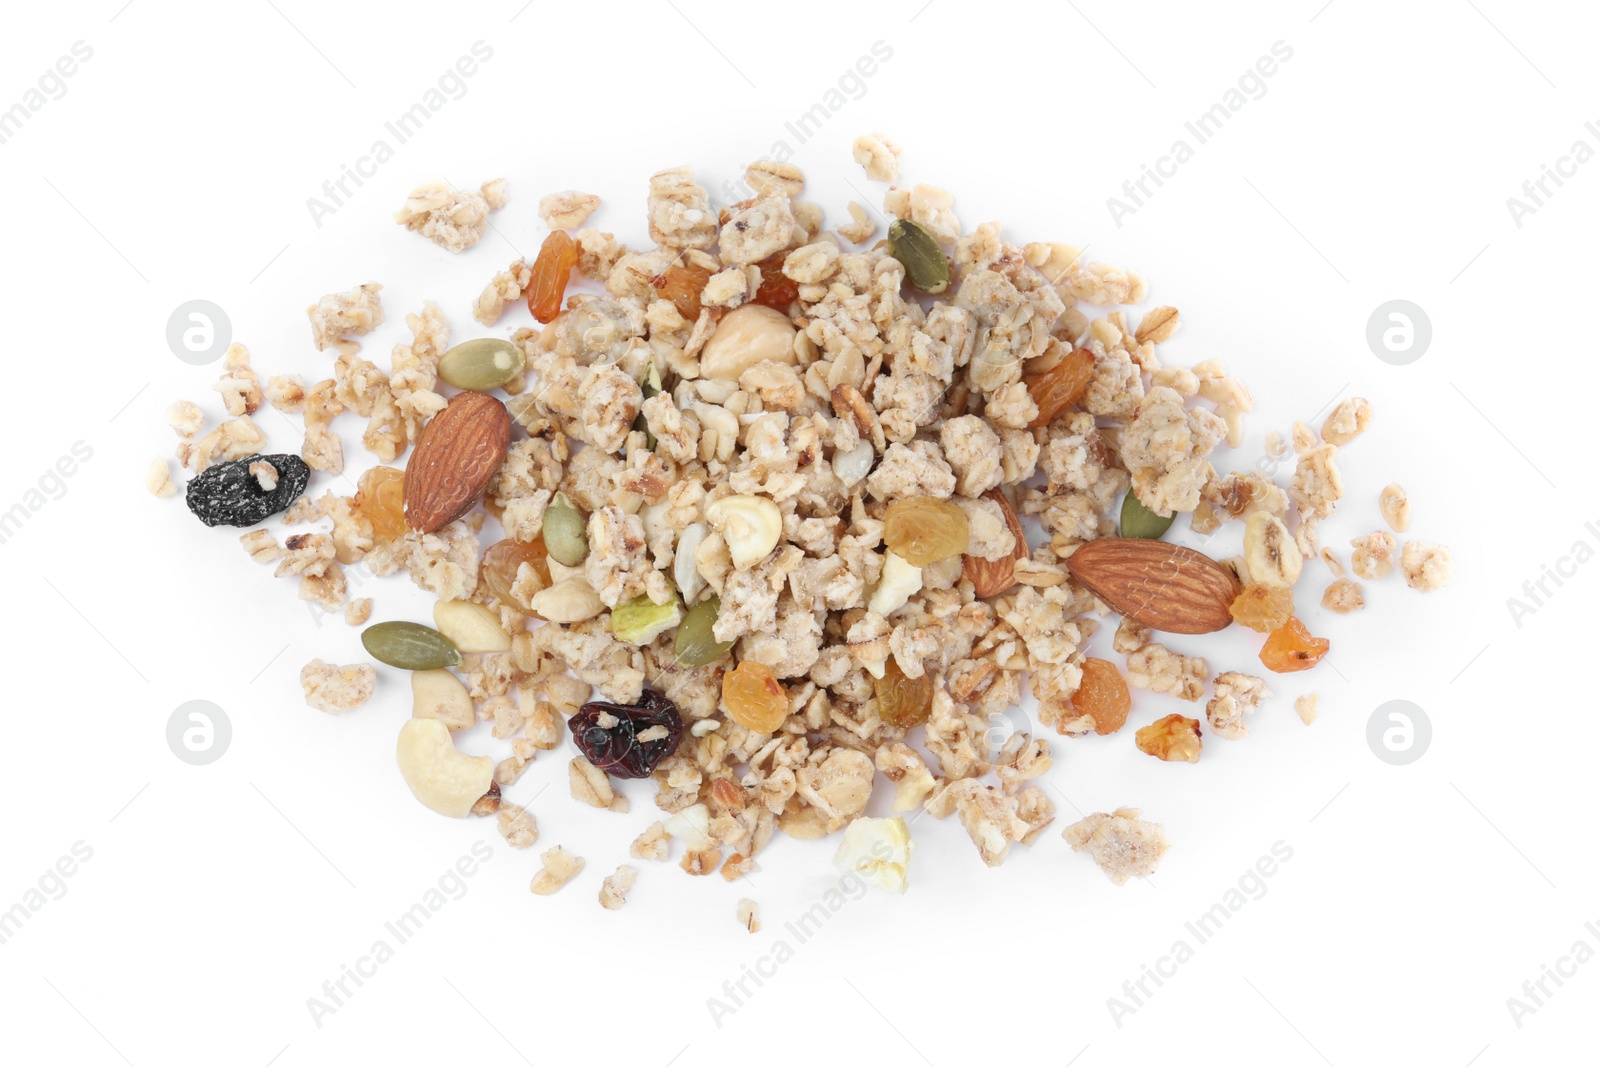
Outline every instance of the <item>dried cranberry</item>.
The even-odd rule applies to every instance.
[[[621,778],[647,778],[662,760],[676,751],[683,733],[682,720],[674,704],[662,695],[646,687],[638,704],[622,705],[599,701],[584,704],[570,721],[571,733],[578,748],[590,762],[608,774]],[[638,735],[655,727],[665,727],[667,735],[640,742]]]

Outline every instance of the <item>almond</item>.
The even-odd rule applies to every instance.
[[[423,427],[405,472],[403,491],[406,519],[411,528],[426,534],[437,530],[468,511],[500,468],[507,452],[510,433],[510,418],[503,403],[489,394],[466,392],[457,395]]]
[[[1222,630],[1233,621],[1229,607],[1240,591],[1238,579],[1228,568],[1197,551],[1156,540],[1128,538],[1105,538],[1081,546],[1066,562],[1074,578],[1112,609],[1141,625],[1168,633],[1199,634]]]
[[[981,599],[999,595],[1016,585],[1015,561],[1028,555],[1027,543],[1019,520],[1011,504],[999,489],[992,489],[982,494],[986,498],[994,501],[999,505],[1016,542],[1012,555],[998,560],[990,560],[971,555],[963,555],[963,575],[973,584],[976,596]]]

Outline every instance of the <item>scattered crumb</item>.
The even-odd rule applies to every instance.
[[[582,871],[585,865],[584,859],[568,852],[561,846],[557,846],[540,854],[540,861],[543,869],[535,875],[530,884],[530,891],[539,895],[551,895]]]
[[[740,925],[744,926],[748,932],[753,934],[760,931],[759,906],[756,902],[748,898],[743,898],[737,903],[736,915]]]
[[[635,883],[638,872],[632,867],[627,865],[620,865],[613,873],[604,879],[598,896],[601,906],[609,910],[618,910],[624,906],[627,895]]]
[[[372,611],[372,598],[360,598],[348,602],[345,608],[345,620],[348,625],[355,626],[362,626],[369,621]]]
[[[319,659],[314,659],[302,668],[300,679],[308,706],[336,715],[359,706],[370,698],[376,686],[376,673],[373,667],[365,664],[342,666],[328,664]]]
[[[1156,872],[1161,857],[1170,845],[1160,824],[1139,819],[1140,808],[1122,808],[1111,814],[1095,813],[1067,827],[1062,835],[1075,851],[1087,851],[1114,884],[1124,885],[1130,877],[1144,878]]]
[[[1303,723],[1308,726],[1316,720],[1318,712],[1319,694],[1314,691],[1296,698],[1294,705],[1297,714]]]

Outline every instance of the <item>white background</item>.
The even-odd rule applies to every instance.
[[[597,1048],[627,1064],[878,1062],[1498,1064],[1591,1062],[1599,963],[1584,966],[1518,1027],[1505,1003],[1600,921],[1593,842],[1593,599],[1599,568],[1585,565],[1518,627],[1505,602],[1581,541],[1600,542],[1593,488],[1593,232],[1600,167],[1582,169],[1518,228],[1505,200],[1591,132],[1595,17],[1575,4],[1351,1],[1229,4],[762,4],[683,0],[673,4],[188,2],[27,4],[0,38],[0,108],[82,39],[94,55],[0,152],[10,377],[0,509],[19,502],[78,440],[94,453],[6,543],[8,663],[0,909],[16,903],[80,840],[93,854],[0,950],[5,1060],[94,1064],[566,1063]],[[956,822],[919,821],[910,893],[850,901],[805,945],[783,929],[832,885],[831,843],[775,840],[747,886],[646,863],[626,910],[603,912],[594,893],[655,809],[639,784],[627,817],[581,808],[566,795],[564,755],[547,754],[509,793],[538,814],[542,837],[588,858],[584,876],[550,899],[527,893],[537,853],[510,850],[488,822],[449,822],[417,807],[393,770],[392,737],[409,704],[404,678],[386,671],[374,701],[337,719],[305,707],[296,676],[306,660],[361,661],[355,630],[317,618],[235,542],[141,489],[146,464],[175,444],[160,412],[180,396],[218,412],[211,368],[183,365],[164,342],[170,311],[196,297],[221,304],[263,373],[327,374],[303,314],[318,295],[377,279],[390,319],[366,349],[380,364],[424,299],[438,300],[461,338],[475,334],[469,301],[491,274],[542,240],[537,197],[575,187],[605,198],[596,223],[639,245],[647,175],[689,161],[713,190],[785,139],[835,224],[849,199],[882,199],[848,158],[854,135],[881,128],[904,145],[903,178],[951,188],[966,226],[998,217],[1013,240],[1067,240],[1151,280],[1151,300],[1183,311],[1169,362],[1222,358],[1258,398],[1244,446],[1218,465],[1259,461],[1262,436],[1353,392],[1373,400],[1374,427],[1340,456],[1349,494],[1323,536],[1332,545],[1378,527],[1377,491],[1393,479],[1412,491],[1415,535],[1452,546],[1462,577],[1426,598],[1395,580],[1367,584],[1368,609],[1340,619],[1313,605],[1326,576],[1307,578],[1304,617],[1335,649],[1314,673],[1280,678],[1246,741],[1209,740],[1200,765],[1164,765],[1134,751],[1130,728],[1189,705],[1138,691],[1129,731],[1055,745],[1056,826],[998,870],[984,869]],[[512,199],[480,246],[455,258],[389,221],[412,184],[441,174],[462,186],[505,175]],[[1281,39],[1294,55],[1145,207],[1116,227],[1104,204]],[[319,229],[305,205],[481,38],[495,53],[436,117]],[[1122,805],[1142,806],[1175,843],[1155,879],[1117,888],[1058,838],[1067,821]],[[493,855],[423,930],[318,1027],[306,1005],[479,840]],[[1417,302],[1432,319],[1433,346],[1409,367],[1381,363],[1364,341],[1370,312],[1394,297]],[[197,697],[224,707],[234,735],[220,762],[192,768],[167,750],[164,725],[175,707]],[[1368,750],[1367,718],[1391,698],[1424,707],[1435,736],[1422,760],[1394,768]],[[1185,930],[1281,840],[1293,856],[1208,944]],[[785,131],[878,41],[893,55],[806,144]],[[1182,938],[1195,956],[1118,1026],[1106,1003]],[[794,955],[720,1027],[707,1004],[783,940]],[[1171,642],[1222,669],[1252,669],[1254,641],[1234,635]],[[426,601],[407,581],[365,579],[380,618],[424,618]],[[297,427],[268,409],[260,417],[276,450],[298,449]],[[759,900],[766,929],[752,937],[734,923],[736,899]],[[1323,718],[1303,728],[1290,702],[1314,687]]]

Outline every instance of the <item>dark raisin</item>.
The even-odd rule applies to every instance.
[[[662,760],[676,752],[683,733],[682,720],[674,704],[662,695],[646,687],[637,705],[622,705],[599,701],[584,704],[569,722],[576,745],[590,762],[608,774],[621,778],[641,778],[649,776]],[[666,736],[640,742],[637,735],[655,727],[665,727]]]
[[[253,456],[209,467],[188,484],[186,496],[187,507],[207,526],[225,525],[239,527],[254,526],[272,515],[286,510],[305,490],[309,480],[309,469],[299,456],[285,454]],[[277,471],[276,487],[266,491],[249,468],[256,463],[267,463]]]

